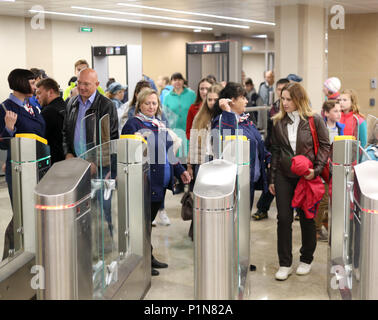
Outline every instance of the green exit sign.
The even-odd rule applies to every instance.
[[[80,32],[93,32],[93,28],[91,27],[80,27]]]

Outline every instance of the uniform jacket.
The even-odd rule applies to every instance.
[[[250,144],[250,177],[251,199],[253,199],[254,190],[264,190],[264,192],[268,192],[268,188],[266,170],[266,166],[270,161],[271,157],[269,152],[265,149],[264,143],[259,132],[253,123],[248,118],[238,124],[238,129],[242,130],[242,135],[246,136]],[[228,134],[226,130],[231,130],[230,135],[235,135],[236,123],[235,113],[224,111],[222,112],[221,129],[222,134]],[[260,172],[260,179],[254,184],[256,155],[256,147],[257,145],[260,166],[258,169]],[[213,119],[212,128],[216,128],[219,129],[219,122],[220,114]],[[219,142],[218,137],[214,137],[214,147],[216,149]]]
[[[185,171],[184,167],[178,162],[173,153],[173,149],[172,147],[173,143],[172,139],[168,136],[168,132],[165,130],[159,132],[158,128],[154,127],[147,127],[139,118],[133,117],[127,121],[122,130],[122,135],[129,134],[134,134],[137,132],[147,135],[152,132],[154,135],[154,139],[147,138],[148,146],[150,148],[154,148],[153,152],[149,149],[150,160],[149,158],[150,166],[151,201],[156,202],[163,201],[166,188],[164,186],[164,173],[166,167],[164,163],[159,163],[158,159],[166,159],[166,155],[168,155],[170,171],[170,181],[168,185],[168,189],[173,190],[174,176],[180,179],[181,174]]]

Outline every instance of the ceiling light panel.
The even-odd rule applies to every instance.
[[[194,12],[179,10],[175,10],[171,9],[146,6],[128,3],[118,3],[118,5],[127,7],[144,9],[174,13],[184,14],[189,15],[195,15],[199,16],[215,18],[220,19],[238,21],[252,23],[270,25],[274,26],[276,24],[275,23],[263,21],[239,18],[225,16],[215,15],[204,13]]]
[[[54,15],[72,17],[90,19],[106,21],[123,22],[139,24],[154,25],[169,27],[181,28],[192,29],[197,29],[210,31],[213,29],[209,27],[198,26],[194,26],[178,24],[173,24],[158,22],[146,21],[142,20],[124,19],[110,17],[96,16],[87,15],[70,13],[40,10],[34,10],[32,9],[28,12],[35,13],[41,13]]]
[[[72,9],[82,10],[89,11],[105,13],[114,14],[124,15],[128,15],[158,19],[174,21],[178,21],[194,23],[200,23],[210,25],[229,27],[236,28],[244,29],[248,29],[251,27],[244,25],[228,24],[224,23],[214,22],[199,20],[186,19],[182,18],[178,18],[162,16],[152,15],[137,13],[126,12],[110,10],[106,10],[102,9],[92,8],[77,6],[71,6]]]

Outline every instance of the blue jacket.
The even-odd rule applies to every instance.
[[[2,106],[0,106],[0,138],[10,138],[14,136],[19,133],[26,133],[35,134],[41,137],[45,138],[45,134],[46,126],[45,121],[42,115],[38,109],[34,106],[32,106],[34,113],[34,117],[21,106],[17,105],[14,101],[7,99],[3,103],[6,109],[13,112],[17,114],[17,120],[15,124],[14,131],[11,135],[5,127],[5,112]],[[0,149],[7,149],[6,180],[8,184],[8,188],[11,199],[12,199],[12,183],[11,166],[10,161],[11,159],[10,144],[6,142],[0,142]]]
[[[8,99],[3,102],[7,110],[11,111],[17,114],[17,120],[15,126],[15,134],[20,133],[28,133],[35,134],[41,137],[45,138],[45,132],[46,126],[45,121],[42,115],[38,109],[34,106],[32,106],[34,113],[34,117],[22,107],[18,105],[10,99]],[[5,127],[5,113],[4,109],[0,106],[0,133],[1,137],[11,137]]]
[[[150,171],[151,199],[152,202],[158,202],[163,201],[166,188],[164,185],[165,167],[164,163],[158,163],[158,160],[166,159],[166,158],[170,159],[170,180],[168,185],[168,189],[173,190],[174,176],[180,179],[181,174],[186,170],[177,160],[173,153],[173,147],[172,149],[173,142],[171,138],[168,138],[168,131],[160,131],[160,134],[156,127],[147,127],[140,119],[133,117],[127,121],[122,130],[122,135],[129,134],[134,134],[137,132],[142,133],[140,134],[151,132],[154,134],[154,139],[148,138],[146,139],[149,147],[150,165]],[[150,150],[153,146],[154,151]],[[155,158],[152,158],[153,154]]]
[[[337,125],[339,135],[344,135],[344,131],[345,125],[339,122],[336,122],[336,127]]]
[[[338,135],[344,135],[344,132],[345,124],[338,122],[336,122],[336,126],[338,129]],[[324,116],[324,121],[327,122],[327,118],[325,117]]]
[[[266,170],[267,164],[270,163],[271,155],[266,149],[263,141],[259,132],[253,123],[248,119],[238,124],[239,130],[243,130],[242,135],[246,136],[250,143],[250,173],[251,205],[252,207],[254,190],[264,190],[264,192],[268,192],[268,182]],[[222,119],[221,130],[223,135],[225,129],[231,130],[231,135],[235,135],[236,123],[235,114],[231,112],[222,111]],[[256,145],[258,150],[259,170],[260,177],[256,183],[254,183],[254,176],[259,173],[255,173],[256,153]],[[220,114],[212,120],[212,128],[215,128],[219,129],[219,122]],[[214,137],[214,148],[219,143],[217,137]]]

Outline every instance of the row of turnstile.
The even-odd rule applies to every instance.
[[[19,136],[0,143],[10,156],[12,176],[8,203],[3,202],[3,206],[7,206],[13,217],[13,230],[9,229],[6,233],[12,239],[11,244],[7,243],[0,266],[0,299],[84,299],[142,299],[147,292],[151,284],[150,209],[147,152],[146,141],[138,136],[123,136],[118,140],[110,141],[90,149],[79,157],[55,163],[51,168],[48,147],[43,139],[35,136]],[[7,185],[2,180],[1,196],[8,194]]]
[[[59,162],[50,167],[48,149],[44,141],[33,136],[20,136],[8,141],[0,140],[0,145],[11,146],[12,194],[11,204],[2,203],[2,207],[11,206],[13,213],[13,245],[0,265],[0,299],[31,299],[36,295],[38,299],[142,299],[151,285],[151,264],[148,162],[148,149],[144,140],[138,136],[123,136],[120,140],[109,141],[89,150],[80,157]],[[222,158],[201,165],[194,189],[194,299],[242,299],[245,292],[249,268],[250,246],[249,141],[243,136],[231,136],[222,141]],[[377,187],[378,161],[367,161],[357,164],[359,149],[357,140],[344,138],[334,142],[332,164],[333,180],[329,214],[328,291],[331,299],[378,299],[378,279],[375,272],[378,262],[377,234],[378,228],[378,192]]]

